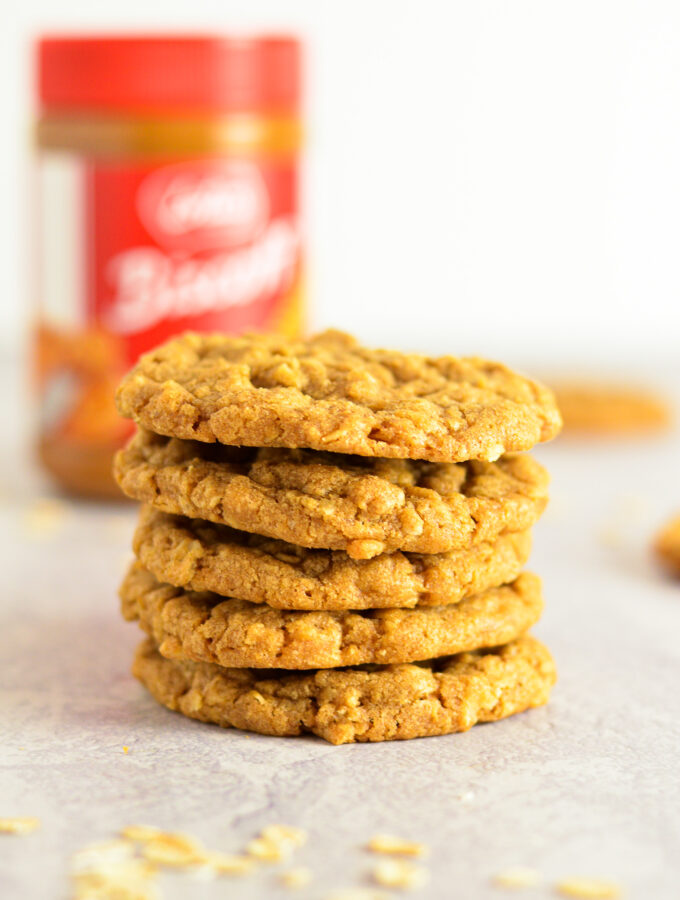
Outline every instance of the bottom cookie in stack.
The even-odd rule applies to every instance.
[[[539,618],[543,608],[540,580],[530,573],[523,573],[510,584],[491,588],[450,605],[395,609],[290,611],[164,584],[137,562],[130,569],[120,590],[124,618],[137,621],[150,637],[139,650],[133,672],[159,702],[192,718],[269,734],[290,735],[312,732],[334,743],[403,739],[465,730],[477,722],[491,721],[545,703],[556,674],[548,651],[525,633]]]
[[[226,668],[215,664],[165,659],[151,638],[144,641],[138,650],[132,671],[159,703],[200,721],[272,735],[298,735],[311,732],[335,744],[406,739],[465,731],[478,722],[492,722],[545,703],[555,679],[555,666],[547,649],[536,639],[527,635],[498,648],[470,652],[422,663],[299,671]]]

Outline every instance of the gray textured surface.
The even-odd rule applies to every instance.
[[[489,884],[492,875],[510,865],[528,864],[544,874],[546,886],[516,896],[552,896],[551,883],[563,876],[581,874],[620,881],[629,897],[678,897],[680,824],[680,587],[658,574],[646,551],[650,536],[669,512],[680,508],[677,434],[667,439],[592,446],[559,442],[539,454],[553,472],[553,504],[537,530],[531,567],[545,577],[547,611],[537,630],[555,653],[561,677],[549,707],[460,735],[393,744],[333,747],[317,739],[276,739],[225,731],[185,720],[156,706],[127,672],[138,631],[119,620],[115,595],[132,531],[133,512],[126,508],[71,505],[54,534],[37,536],[27,526],[27,511],[48,489],[26,463],[17,443],[5,441],[0,469],[3,592],[0,627],[0,815],[39,815],[43,829],[28,838],[0,837],[0,896],[25,900],[68,897],[68,854],[89,842],[109,838],[123,825],[140,821],[200,835],[211,847],[234,850],[266,823],[280,821],[308,828],[311,839],[298,858],[314,870],[315,882],[293,896],[322,899],[332,888],[364,884],[372,861],[360,846],[376,831],[395,832],[430,844],[431,885],[416,896],[476,900],[508,895]],[[237,898],[292,896],[277,886],[275,867],[245,880],[203,884],[178,877],[164,879],[164,897]]]

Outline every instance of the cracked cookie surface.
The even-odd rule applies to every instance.
[[[187,334],[144,355],[118,388],[117,403],[120,413],[157,433],[180,438],[245,446],[304,448],[387,458],[410,458],[453,463],[470,459],[494,460],[508,452],[523,451],[558,434],[561,421],[551,390],[498,364],[477,358],[431,357],[363,347],[348,335],[329,330],[306,341],[291,342],[276,336],[253,335],[241,337]]]
[[[428,663],[393,665],[363,669],[333,669],[308,672],[259,671],[164,659],[150,638],[143,642],[137,652],[132,672],[159,703],[200,721],[272,735],[297,735],[311,732],[334,744],[405,739],[465,731],[478,722],[494,721],[546,703],[556,676],[554,663],[547,649],[536,639],[526,636],[497,649],[462,654]]]
[[[142,563],[159,581],[198,591],[211,591],[220,595],[266,604],[279,609],[316,610],[363,609],[448,605],[490,588],[513,581],[520,573],[529,556],[531,545],[530,531],[501,535],[493,542],[483,542],[462,550],[438,554],[386,553],[369,560],[354,560],[342,551],[310,549],[201,520],[168,514],[144,505],[133,541],[134,552]]]
[[[425,553],[440,553],[464,548],[533,526],[547,504],[548,475],[529,455],[509,455],[494,463],[477,461],[456,464],[406,460],[377,459],[301,450],[237,448],[169,438],[142,430],[115,456],[114,475],[124,493],[168,513],[203,519],[310,548],[342,550],[355,559],[366,559],[397,550]]]
[[[310,669],[368,664],[405,663],[501,645],[524,634],[539,620],[543,605],[540,578],[525,572],[511,584],[489,590],[449,606],[412,609],[393,609],[362,611],[286,611],[233,599],[226,599],[208,592],[194,592],[160,583],[137,562],[132,565],[120,589],[122,614],[129,621],[136,620],[158,645],[160,653],[167,658],[211,662],[227,667]]]

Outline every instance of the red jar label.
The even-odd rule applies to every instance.
[[[128,167],[112,164],[89,164],[86,171],[91,262],[88,278],[88,306],[92,317],[112,333],[125,338],[130,359],[174,334],[188,329],[237,333],[249,329],[266,330],[274,325],[299,274],[300,245],[297,220],[295,173],[292,166],[263,165],[244,160],[204,160],[157,167]]]
[[[117,381],[141,353],[185,330],[239,333],[247,330],[296,332],[299,327],[301,251],[297,202],[297,170],[293,160],[269,161],[235,158],[208,158],[149,164],[87,159],[73,155],[46,153],[40,158],[40,269],[38,369],[42,394],[44,431],[70,433],[74,440],[120,442],[121,423],[114,414],[112,394]]]

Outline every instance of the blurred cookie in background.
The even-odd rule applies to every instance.
[[[678,513],[657,533],[653,545],[653,551],[657,559],[670,574],[680,578],[680,513]]]
[[[673,423],[673,412],[667,400],[653,389],[632,384],[576,378],[570,378],[547,380],[555,394],[564,423],[563,432],[567,434],[615,436],[629,436],[659,433],[670,430]]]

